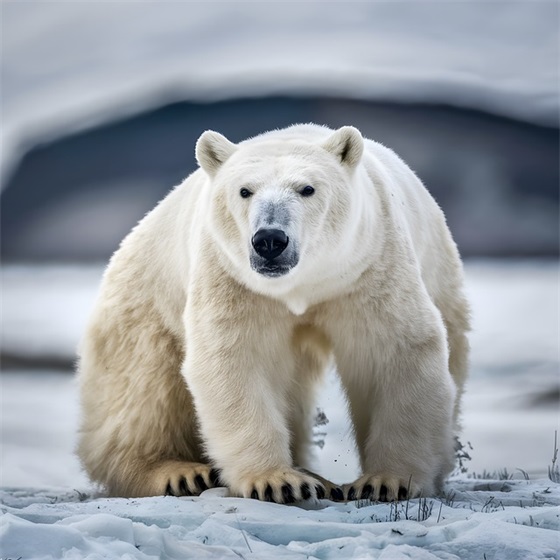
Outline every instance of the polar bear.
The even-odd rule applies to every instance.
[[[347,125],[335,131],[316,125],[295,125],[234,144],[217,132],[205,131],[195,145],[199,168],[169,194],[128,235],[110,261],[80,352],[79,375],[83,411],[78,455],[90,476],[114,496],[195,495],[218,483],[227,485],[232,495],[284,503],[311,498],[392,500],[436,493],[454,464],[454,435],[467,368],[468,305],[462,293],[463,275],[461,261],[442,212],[417,177],[396,154]],[[308,470],[310,434],[315,390],[333,360],[347,399],[363,476],[341,488]]]

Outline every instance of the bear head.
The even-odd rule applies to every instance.
[[[354,194],[354,177],[364,151],[364,141],[358,129],[346,125],[325,138],[323,128],[319,140],[316,135],[297,134],[297,127],[267,134],[236,144],[215,131],[205,131],[196,144],[196,156],[200,166],[209,178],[211,230],[219,248],[225,253],[243,283],[258,291],[272,295],[284,294],[298,285],[320,281],[335,271],[348,244],[348,232],[354,230],[359,214]],[[295,134],[286,133],[293,129]]]

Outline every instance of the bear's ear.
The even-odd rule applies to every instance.
[[[356,128],[349,126],[344,126],[333,133],[322,146],[327,151],[336,156],[342,164],[352,168],[356,166],[360,161],[364,150],[364,144],[362,135]]]
[[[197,160],[201,168],[205,170],[209,175],[214,176],[218,169],[232,154],[236,149],[236,145],[231,142],[224,136],[212,130],[206,130],[200,137],[197,142],[195,151]]]

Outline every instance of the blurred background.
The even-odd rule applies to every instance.
[[[2,412],[2,485],[84,484],[83,476],[71,454],[78,422],[77,394],[72,374],[76,351],[105,263],[132,226],[195,167],[194,144],[204,129],[215,129],[235,142],[273,128],[305,121],[333,126],[352,125],[396,151],[413,168],[442,207],[466,264],[467,290],[473,306],[472,373],[464,408],[465,441],[471,441],[473,471],[522,468],[536,477],[546,474],[559,421],[559,107],[559,4],[555,2],[481,2],[408,0],[403,2],[72,2],[2,2],[0,199]],[[354,454],[346,449],[348,427],[333,390],[327,389],[320,402],[330,420],[321,460],[330,476],[348,481],[356,470]]]

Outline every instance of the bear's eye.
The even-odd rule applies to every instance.
[[[241,188],[239,192],[240,196],[243,198],[249,198],[253,193],[249,190],[246,188]]]
[[[310,196],[314,194],[315,190],[313,187],[308,185],[309,186],[305,186],[300,192],[301,195],[306,197]]]

